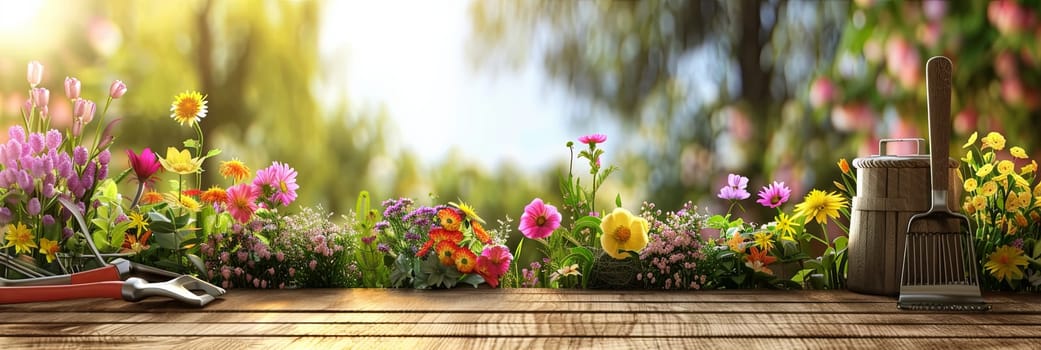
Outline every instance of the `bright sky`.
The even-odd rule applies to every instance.
[[[465,157],[490,167],[507,160],[539,170],[567,157],[564,142],[597,130],[571,130],[567,117],[570,112],[561,89],[547,86],[539,67],[532,65],[520,72],[513,73],[501,70],[492,76],[476,76],[464,49],[472,28],[468,12],[469,0],[435,1],[329,1],[324,21],[321,44],[325,62],[343,62],[344,66],[329,70],[343,76],[347,95],[353,106],[378,107],[384,103],[399,130],[390,143],[413,150],[426,163],[439,160],[453,148],[459,148]]]

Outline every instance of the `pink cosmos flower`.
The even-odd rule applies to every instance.
[[[593,145],[601,143],[605,143],[607,139],[606,135],[598,133],[587,135],[579,137],[578,142]]]
[[[527,237],[531,239],[538,239],[545,238],[551,235],[553,231],[559,227],[562,219],[561,215],[555,207],[544,203],[540,198],[536,198],[525,207],[525,211],[520,218],[519,230]]]
[[[243,183],[231,187],[226,191],[227,197],[226,206],[229,213],[238,221],[243,224],[248,222],[257,209],[256,200],[258,196],[253,186]]]
[[[768,186],[764,186],[758,194],[760,199],[756,202],[766,207],[772,208],[776,208],[787,202],[790,197],[791,190],[786,186],[784,182],[775,182]]]
[[[750,197],[750,193],[746,191],[749,178],[735,174],[728,174],[728,185],[722,187],[718,195],[718,198],[730,200],[743,200]]]
[[[296,182],[297,171],[283,163],[275,162],[267,168],[258,171],[253,183],[259,192],[266,196],[269,201],[273,203],[280,203],[286,207],[298,197],[296,191],[299,187]]]

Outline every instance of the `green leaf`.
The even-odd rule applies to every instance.
[[[198,273],[202,276],[206,276],[207,270],[204,262],[202,258],[196,255],[190,253],[186,255],[188,259],[193,265],[197,270]]]
[[[579,219],[575,221],[575,227],[571,233],[578,235],[583,229],[589,229],[594,232],[598,235],[602,234],[602,230],[600,226],[601,222],[599,218],[590,216],[586,216]]]
[[[615,200],[616,207],[622,207],[622,201],[620,195],[621,194],[617,194]]]
[[[721,215],[717,214],[708,218],[705,222],[707,227],[714,229],[723,229],[729,226],[730,223],[728,217],[729,215],[725,217]]]
[[[183,146],[187,148],[197,149],[202,146],[201,145],[199,141],[195,139],[185,139],[187,140],[183,141]]]
[[[212,149],[201,159],[203,160],[216,156],[222,153],[223,152],[219,149]]]
[[[469,284],[476,288],[481,284],[485,282],[484,278],[480,275],[475,273],[467,274],[458,282]]]

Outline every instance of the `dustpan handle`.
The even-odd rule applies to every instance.
[[[927,62],[927,97],[931,171],[931,186],[933,193],[933,207],[942,204],[946,209],[946,198],[941,203],[937,203],[937,196],[942,190],[942,196],[946,197],[949,174],[949,155],[951,132],[951,105],[952,63],[948,58],[941,56],[931,57]]]

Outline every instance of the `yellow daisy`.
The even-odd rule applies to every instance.
[[[649,225],[646,219],[634,215],[626,209],[622,208],[617,208],[609,214],[604,217],[601,223],[601,227],[603,231],[601,238],[601,244],[605,252],[610,256],[619,260],[623,260],[630,257],[625,251],[631,251],[638,252],[644,248],[648,242],[648,233]]]
[[[1020,159],[1026,159],[1027,155],[1024,149],[1020,147],[1016,146],[1010,148],[1010,154],[1014,157]]]
[[[449,202],[449,205],[455,207],[461,211],[469,218],[483,224],[485,221],[476,214],[474,207],[460,200],[459,204],[454,202]]]
[[[816,220],[819,224],[825,224],[828,218],[838,218],[840,210],[846,207],[846,200],[839,195],[833,192],[826,192],[815,189],[806,195],[803,202],[795,206],[796,217],[805,217]]]
[[[241,182],[249,177],[252,171],[242,162],[237,159],[232,160],[222,162],[219,167],[219,172],[223,178],[231,179],[236,183]]]
[[[754,240],[757,246],[761,248],[765,251],[769,251],[773,249],[774,245],[773,240],[773,233],[768,231],[762,231],[754,234]]]
[[[140,235],[142,231],[148,229],[148,222],[144,219],[143,215],[137,212],[131,212],[128,216],[130,223],[130,228],[135,229],[136,234]]]
[[[986,270],[993,276],[999,280],[1005,280],[1010,283],[1014,280],[1018,280],[1023,278],[1023,272],[1020,268],[1026,266],[1028,262],[1021,249],[1009,245],[1005,245],[998,248],[989,256],[988,261],[985,265]]]
[[[970,178],[964,182],[964,187],[965,191],[970,192],[972,192],[976,190],[978,186],[978,181],[974,178]]]
[[[1013,172],[1015,169],[1015,164],[1012,162],[1008,160],[1003,160],[998,163],[997,168],[998,172],[1002,175],[1006,175]]]
[[[973,132],[970,136],[968,140],[962,147],[963,148],[967,148],[973,145],[976,141],[978,137],[978,133],[977,132]]]
[[[775,227],[782,240],[783,239],[794,241],[795,239],[796,228],[800,225],[794,221],[793,218],[784,213],[780,213],[775,217],[776,225]]]
[[[993,165],[988,163],[989,164],[985,164],[978,169],[976,173],[977,177],[984,177],[990,174],[993,170]]]
[[[177,149],[173,147],[168,147],[166,158],[160,158],[159,161],[166,170],[183,175],[196,173],[200,171],[201,169],[202,160],[193,158],[188,150],[177,151]]]
[[[176,95],[171,107],[171,117],[182,126],[186,124],[191,125],[198,122],[207,115],[207,105],[206,97],[196,91],[187,91]]]
[[[6,231],[5,239],[8,243],[2,248],[15,247],[15,254],[19,254],[23,253],[28,254],[32,252],[32,248],[38,248],[32,233],[28,227],[20,222],[16,224],[8,224],[6,227]]]
[[[983,146],[980,148],[985,148],[989,147],[997,151],[1003,150],[1005,146],[1006,140],[1004,136],[999,133],[995,132],[989,132],[988,135],[981,139]]]

